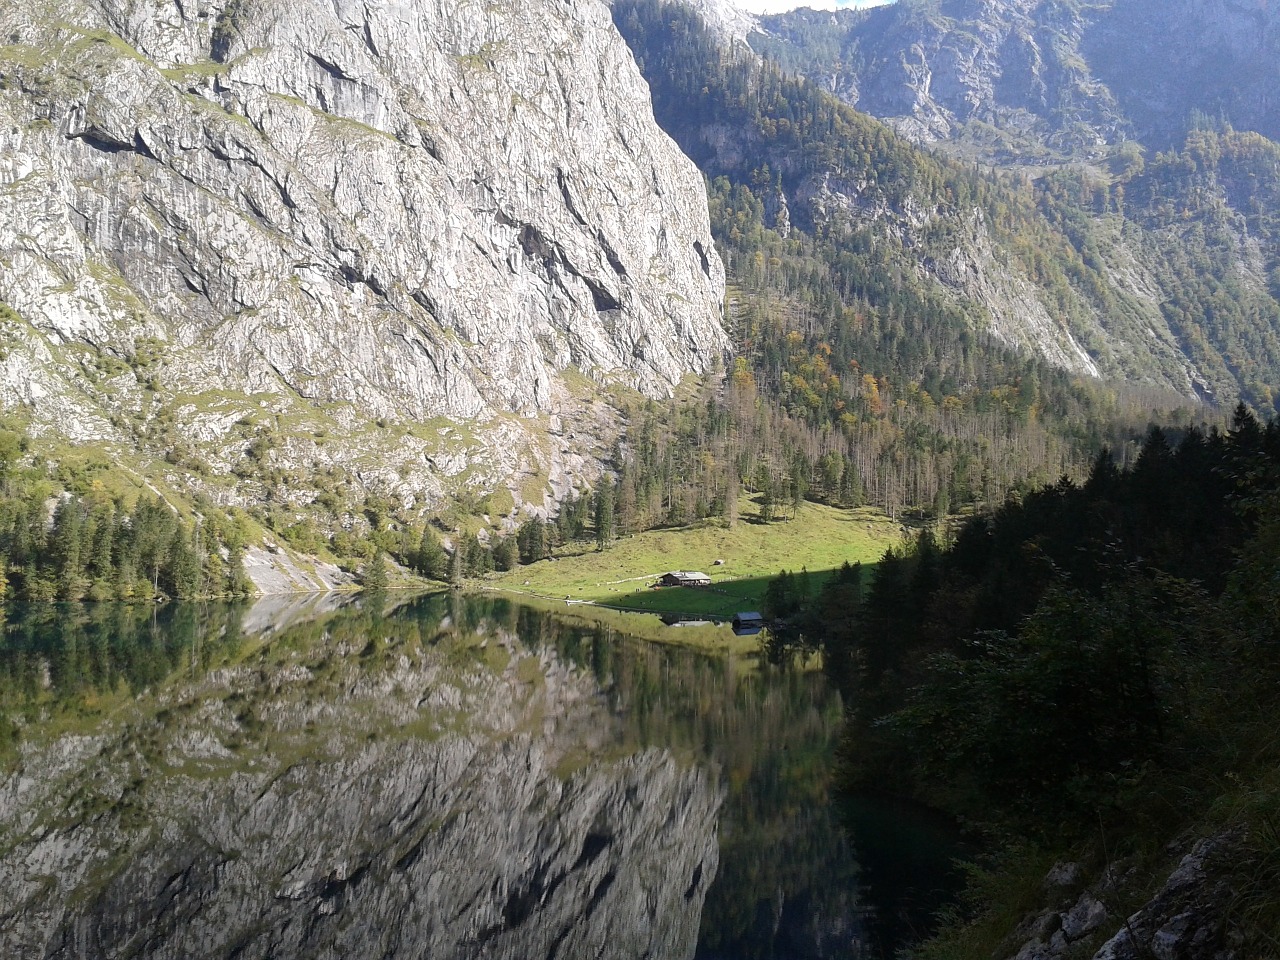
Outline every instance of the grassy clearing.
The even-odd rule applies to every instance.
[[[717,520],[674,530],[651,531],[621,540],[602,552],[583,544],[567,548],[560,556],[498,575],[488,583],[491,587],[560,600],[583,601],[639,611],[728,618],[740,610],[760,608],[768,581],[782,569],[797,571],[806,567],[816,583],[845,562],[875,563],[888,547],[901,542],[902,527],[873,509],[842,510],[811,503],[803,504],[795,520],[759,523],[753,503],[743,500],[740,522],[731,530]],[[678,588],[651,589],[650,585],[660,574],[672,570],[699,570],[712,576],[712,587],[708,590]]]

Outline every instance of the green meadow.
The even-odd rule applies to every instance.
[[[617,540],[602,551],[583,542],[562,548],[555,557],[493,576],[487,583],[490,588],[574,603],[588,603],[650,613],[729,618],[739,611],[760,609],[768,581],[783,569],[809,572],[814,586],[844,563],[875,563],[888,547],[902,543],[903,526],[872,509],[844,510],[806,502],[793,519],[765,522],[759,521],[754,504],[744,499],[741,518],[731,530],[723,521],[706,521],[689,527],[650,531]],[[652,584],[664,573],[676,570],[700,571],[712,577],[711,588],[652,588]]]

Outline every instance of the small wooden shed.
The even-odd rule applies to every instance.
[[[758,612],[751,611],[736,613],[731,624],[735,634],[740,636],[758,634],[764,627],[765,623],[762,614]]]
[[[672,587],[676,586],[701,588],[710,586],[712,581],[710,576],[704,573],[695,571],[673,571],[663,575],[660,579],[658,585]]]

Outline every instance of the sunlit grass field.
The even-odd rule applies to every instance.
[[[874,563],[888,547],[902,543],[903,527],[872,509],[845,510],[805,502],[794,519],[760,523],[756,505],[744,498],[737,525],[731,530],[723,521],[709,521],[688,527],[648,532],[617,540],[602,552],[586,542],[565,547],[553,558],[496,575],[487,586],[564,601],[594,603],[641,611],[727,619],[742,610],[760,610],[768,580],[783,569],[809,572],[814,588],[844,562]],[[711,589],[671,588],[653,589],[651,585],[664,573],[675,570],[701,571],[712,577]]]

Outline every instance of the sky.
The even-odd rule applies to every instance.
[[[803,6],[817,9],[858,8],[881,5],[893,0],[730,0],[733,4],[741,9],[757,14],[781,12]]]

